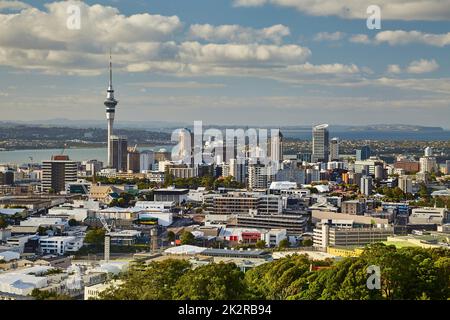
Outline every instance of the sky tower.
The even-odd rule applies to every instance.
[[[108,148],[107,167],[113,167],[112,158],[111,137],[113,133],[113,126],[115,115],[115,108],[118,102],[114,97],[114,91],[112,83],[112,61],[111,54],[110,52],[109,77],[109,85],[107,91],[107,96],[103,104],[106,106],[106,114],[108,129],[108,141],[107,139]]]

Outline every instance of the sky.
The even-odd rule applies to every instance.
[[[0,1],[0,120],[41,120],[63,118],[78,120],[101,120],[105,118],[104,100],[108,83],[109,52],[111,48],[114,68],[114,86],[118,101],[116,121],[167,121],[192,123],[196,119],[208,124],[255,125],[311,125],[322,123],[349,125],[382,124],[410,124],[450,128],[450,0],[203,0],[51,1]],[[369,29],[367,23],[373,21],[367,10],[371,4],[380,7],[380,29]],[[74,8],[79,8],[79,19]]]

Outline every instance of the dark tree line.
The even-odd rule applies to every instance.
[[[188,300],[205,299],[218,300],[239,299],[250,300],[257,299],[280,300],[362,300],[381,299],[394,300],[405,299],[409,300],[424,299],[450,299],[450,251],[446,249],[397,248],[380,244],[374,244],[366,248],[361,256],[341,259],[338,263],[331,260],[319,261],[312,261],[305,255],[295,255],[261,265],[243,273],[235,264],[210,264],[192,269],[190,263],[184,260],[168,260],[135,265],[121,277],[124,284],[101,293],[101,299],[122,300],[167,300],[174,299]],[[372,265],[380,266],[381,275],[381,289],[370,290],[367,285],[368,274],[366,269]]]

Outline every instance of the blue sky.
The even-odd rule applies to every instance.
[[[381,30],[369,30],[366,25],[367,14],[364,9],[374,1],[354,0],[337,1],[326,0],[169,0],[57,2],[0,1],[0,109],[5,120],[24,120],[61,118],[84,119],[104,119],[103,101],[107,84],[108,49],[112,47],[115,70],[114,80],[118,104],[116,120],[186,121],[202,120],[207,123],[232,124],[310,125],[324,122],[339,124],[399,123],[450,127],[450,63],[448,58],[450,42],[450,1],[377,0],[381,10]],[[70,30],[65,26],[68,4],[77,4],[81,9],[81,30]]]

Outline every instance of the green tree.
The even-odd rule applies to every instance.
[[[289,243],[288,239],[284,239],[280,241],[278,245],[279,249],[284,249],[288,248],[290,244]]]
[[[42,291],[38,289],[33,289],[32,293],[31,294],[32,297],[37,300],[72,300],[72,298],[70,296],[62,294],[58,294],[54,292]]]
[[[175,233],[172,231],[168,231],[167,235],[167,239],[170,243],[171,242],[175,241],[176,237]]]
[[[195,239],[194,235],[190,232],[188,231],[184,231],[181,235],[180,240],[182,245],[191,245],[195,243]]]
[[[6,228],[8,225],[7,221],[6,220],[3,216],[0,216],[0,229]]]
[[[41,226],[39,226],[37,232],[38,230],[38,234],[41,236],[43,236],[47,235],[47,230],[48,232],[49,228]]]
[[[85,237],[84,242],[94,245],[102,245],[104,242],[105,233],[106,233],[104,229],[100,228],[95,228],[97,229],[92,229],[87,232]]]
[[[232,300],[243,299],[246,295],[246,287],[244,281],[244,274],[235,264],[229,263],[221,263],[217,264],[213,263],[205,266],[198,267],[194,270],[190,270],[183,275],[177,282],[173,291],[173,298],[177,300]]]
[[[70,219],[68,222],[69,226],[75,226],[79,225],[78,221],[74,219]]]
[[[185,260],[173,259],[169,259],[163,261],[151,262],[147,265],[140,263],[131,266],[129,271],[119,277],[123,282],[121,285],[112,287],[99,295],[99,298],[105,300],[172,300],[174,287],[177,282],[191,267],[190,263]]]
[[[264,249],[266,246],[266,242],[263,240],[258,240],[255,245],[256,247],[256,248],[260,249]]]

